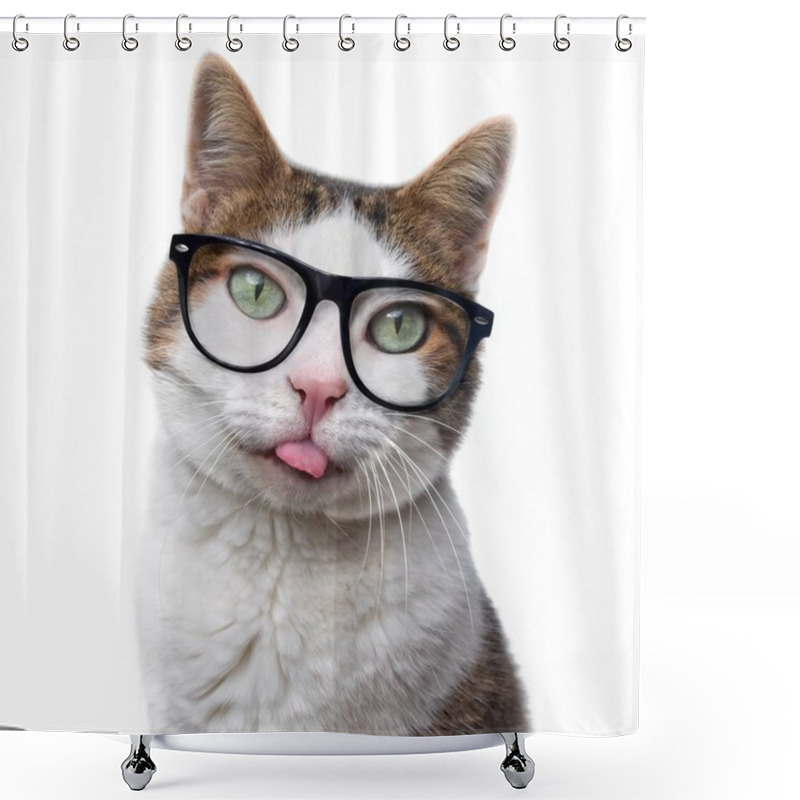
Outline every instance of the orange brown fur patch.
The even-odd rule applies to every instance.
[[[531,727],[525,711],[526,705],[523,689],[516,675],[516,667],[509,653],[506,639],[496,612],[489,598],[484,594],[483,609],[486,627],[481,647],[477,656],[427,727],[413,733],[420,736],[453,735],[505,732],[529,732]]]
[[[456,373],[465,349],[469,331],[469,320],[465,312],[448,301],[443,299],[436,306],[436,312],[430,326],[428,336],[418,353],[424,364],[428,380],[436,391],[444,391]]]

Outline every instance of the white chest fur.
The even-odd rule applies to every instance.
[[[224,491],[210,481],[184,494],[189,475],[164,451],[155,460],[153,522],[141,544],[137,582],[140,648],[153,732],[316,730],[402,734],[425,725],[474,659],[483,633],[482,590],[470,556],[464,517],[447,479],[440,480],[431,496],[418,497],[416,510],[402,509],[402,529],[395,510],[378,518],[341,527],[327,518],[276,514]]]

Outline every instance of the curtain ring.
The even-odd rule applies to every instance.
[[[12,29],[12,45],[13,49],[19,52],[22,52],[28,48],[29,44],[27,39],[18,35],[17,30],[17,20],[25,18],[24,15],[18,14],[13,18]]]
[[[506,19],[512,19],[512,14],[503,14],[500,20],[500,39],[499,46],[502,50],[507,51],[513,50],[516,45],[516,40],[510,36],[506,36],[504,32],[504,24]],[[515,23],[512,23],[512,32],[516,32],[516,28]]]
[[[68,28],[68,23],[71,18],[76,18],[76,14],[67,14],[64,19],[64,35],[63,46],[67,51],[76,51],[80,45],[80,41],[75,37],[69,35]],[[80,30],[78,26],[76,30]]]
[[[182,19],[188,18],[188,14],[179,14],[176,19],[176,40],[175,44],[176,48],[182,51],[186,51],[192,47],[192,40],[188,37],[182,35],[180,31],[180,23]],[[188,28],[191,32],[191,23]]]
[[[129,19],[133,19],[135,15],[127,14],[123,17],[122,26],[122,40],[121,45],[124,50],[131,52],[137,49],[139,45],[138,39],[127,35],[127,23]]]
[[[620,34],[621,20],[630,18],[626,15],[619,15],[616,21],[616,39],[615,46],[618,51],[622,52],[626,52],[630,50],[632,46],[632,41],[628,38],[621,38]],[[629,23],[629,35],[632,31],[632,27]]]
[[[395,17],[394,32],[395,37],[394,46],[398,51],[404,51],[409,49],[411,45],[411,42],[408,36],[404,37],[400,37],[399,32],[399,23],[400,19],[407,19],[406,15],[402,14]],[[410,23],[407,23],[407,34],[410,34]]]
[[[565,14],[560,14],[555,17],[554,24],[554,41],[553,45],[556,50],[563,52],[569,49],[571,43],[568,38],[559,35],[558,26],[559,28],[559,20],[568,18]],[[568,21],[565,29],[568,36],[570,32],[570,23]]]
[[[283,37],[282,48],[288,52],[296,51],[299,47],[299,42],[297,38],[293,38],[288,37],[288,24],[289,20],[297,19],[292,15],[288,15],[284,17],[283,28]],[[299,30],[299,24],[296,29]]]
[[[448,29],[449,20],[458,18],[455,14],[448,14],[444,20],[444,36],[443,47],[449,51],[454,51],[458,49],[461,43],[457,36],[449,36]],[[457,23],[456,28],[456,33],[460,33],[460,23]]]
[[[241,39],[237,38],[232,38],[231,33],[231,21],[240,18],[236,15],[232,15],[228,17],[227,24],[227,37],[226,48],[231,52],[237,52],[242,49],[243,43]]]
[[[355,42],[353,38],[343,36],[343,23],[345,19],[352,19],[351,15],[345,14],[339,18],[339,40],[338,45],[341,50],[346,51],[351,51],[355,46]],[[355,24],[351,22],[352,26],[352,32],[355,32]]]

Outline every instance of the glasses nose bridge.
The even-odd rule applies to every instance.
[[[307,273],[308,279],[308,295],[306,301],[304,333],[317,311],[319,305],[325,301],[329,301],[336,306],[338,313],[338,325],[340,330],[342,353],[347,370],[351,377],[356,380],[350,349],[348,325],[349,305],[355,282],[349,277],[313,269]]]
[[[346,309],[352,281],[349,277],[315,270],[311,275],[309,299],[309,311],[312,315],[319,304],[326,299],[338,306],[340,317]]]

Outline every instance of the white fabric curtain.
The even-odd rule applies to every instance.
[[[322,173],[369,184],[399,184],[413,179],[471,127],[492,116],[509,114],[518,126],[514,153],[476,299],[496,313],[492,336],[484,343],[482,380],[465,440],[451,461],[454,490],[466,515],[475,567],[494,603],[527,696],[532,731],[607,736],[636,730],[638,664],[639,397],[643,37],[634,36],[630,52],[617,51],[612,28],[606,35],[573,36],[569,51],[556,52],[551,35],[520,36],[514,51],[501,51],[496,35],[465,37],[457,52],[445,52],[439,36],[419,36],[407,52],[395,51],[390,34],[361,34],[351,53],[339,50],[336,35],[305,37],[296,53],[286,53],[274,36],[251,37],[239,53],[227,53],[223,36],[198,36],[189,52],[176,51],[174,34],[149,34],[134,53],[122,50],[119,35],[87,34],[76,52],[66,52],[59,35],[34,36],[26,53],[0,47],[0,204],[0,541],[2,560],[0,707],[3,725],[44,730],[147,732],[149,724],[137,642],[135,566],[139,543],[148,525],[151,453],[159,424],[151,374],[143,359],[143,320],[173,234],[182,230],[180,204],[192,84],[199,60],[211,50],[225,57],[248,86],[276,142],[293,162]]]

